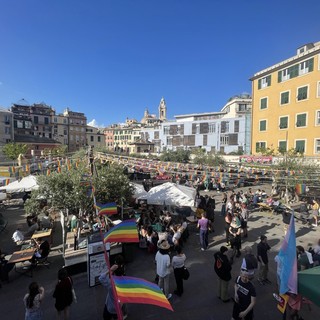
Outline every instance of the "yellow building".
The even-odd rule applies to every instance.
[[[252,154],[257,154],[262,150],[268,148],[278,150],[284,152],[293,148],[307,156],[313,156],[320,155],[320,42],[307,44],[298,48],[295,56],[276,64],[257,73],[250,79],[252,82],[252,137],[251,150]]]

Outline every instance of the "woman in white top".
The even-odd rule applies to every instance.
[[[174,292],[176,295],[181,296],[183,293],[183,279],[184,269],[184,265],[186,258],[185,254],[181,252],[183,251],[182,250],[181,246],[176,246],[175,249],[177,253],[172,259],[172,266],[174,270],[174,272],[177,288]]]
[[[26,309],[25,316],[25,320],[42,320],[43,318],[42,316],[41,303],[43,299],[44,295],[44,289],[43,287],[39,287],[38,283],[34,282],[32,282],[29,286],[29,293],[26,294],[23,300]]]

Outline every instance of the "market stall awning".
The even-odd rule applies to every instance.
[[[36,176],[30,175],[28,176],[21,179],[22,180],[17,180],[11,183],[10,183],[6,186],[0,187],[0,190],[5,190],[6,193],[11,193],[28,192],[39,188],[38,187]]]
[[[298,293],[307,298],[317,305],[320,306],[320,266],[309,269],[308,269],[298,272]]]

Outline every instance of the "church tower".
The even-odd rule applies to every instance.
[[[167,115],[166,114],[167,112],[166,103],[163,97],[162,97],[158,108],[159,112],[159,118],[162,122],[163,121],[167,119]]]

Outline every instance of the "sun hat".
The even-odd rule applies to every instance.
[[[167,240],[162,240],[159,244],[158,246],[160,250],[161,249],[166,250],[170,248],[170,245]]]

